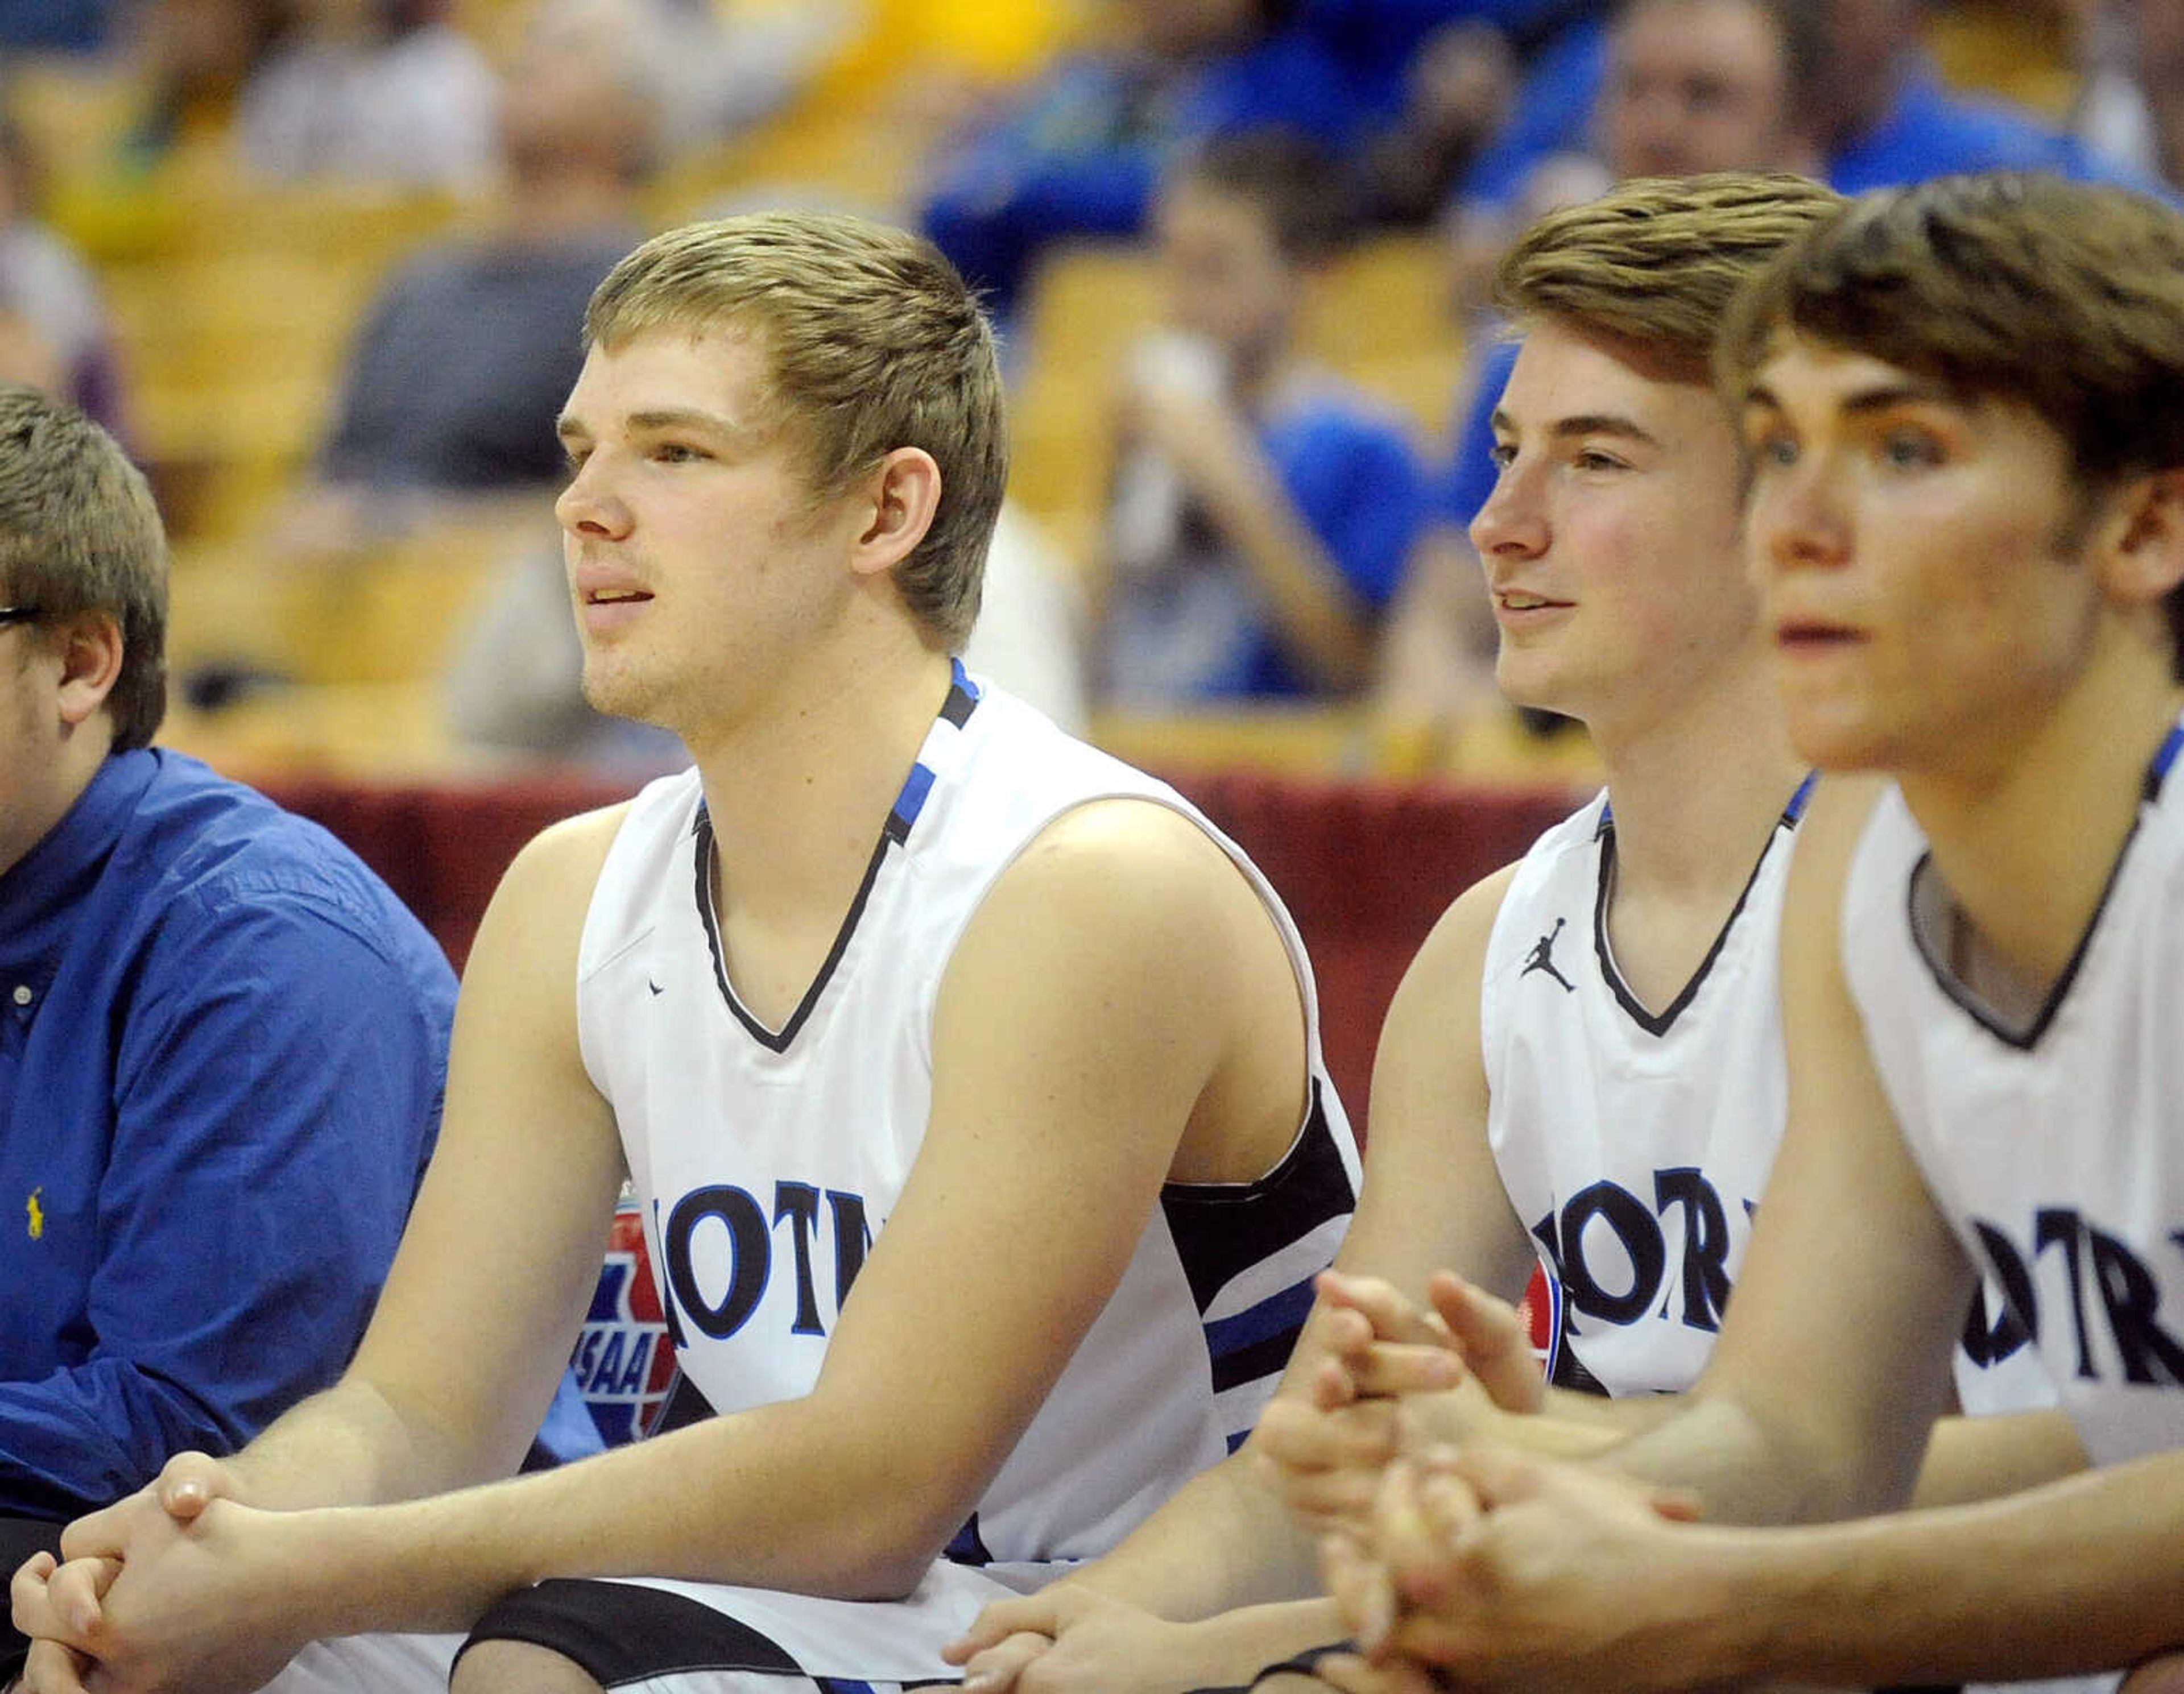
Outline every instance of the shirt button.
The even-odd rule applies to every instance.
[[[28,1006],[35,998],[34,989],[27,984],[18,984],[12,991],[13,1002],[19,1007]]]

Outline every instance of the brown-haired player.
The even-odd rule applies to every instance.
[[[1174,793],[1063,735],[951,658],[972,621],[1006,461],[989,331],[955,271],[922,240],[847,218],[762,215],[669,232],[632,254],[594,297],[585,365],[559,422],[572,472],[559,505],[591,700],[679,733],[696,769],[540,836],[504,878],[469,960],[440,1147],[378,1311],[348,1374],[230,1462],[177,1461],[153,1490],[68,1532],[65,1569],[26,1565],[13,1600],[35,1635],[31,1689],[439,1688],[468,1691],[882,1689],[949,1675],[936,1651],[986,1600],[1105,1548],[1188,1475],[1224,1454],[1263,1401],[1351,1207],[1356,1154],[1319,1065],[1309,973],[1292,926],[1255,870]],[[578,1331],[625,1167],[637,1185],[681,1372],[663,1434],[557,1472],[507,1480]]]
[[[1496,293],[1524,339],[1495,418],[1501,476],[1474,527],[1503,629],[1499,679],[1513,699],[1567,711],[1588,723],[1608,770],[1604,794],[1452,906],[1406,978],[1382,1039],[1368,1181],[1342,1267],[1371,1276],[1342,1282],[1252,1446],[1279,1469],[1282,1494],[1311,1525],[1351,1523],[1369,1505],[1373,1469],[1400,1445],[1477,1416],[1475,1404],[1344,1405],[1360,1387],[1346,1365],[1369,1312],[1452,1266],[1475,1282],[1450,1308],[1492,1391],[1513,1405],[1615,1428],[1665,1415],[1663,1394],[1690,1386],[1710,1352],[1780,1135],[1787,1093],[1775,996],[1776,941],[1794,833],[1808,785],[1781,727],[1741,547],[1741,468],[1732,425],[1710,387],[1709,356],[1721,316],[1740,287],[1841,199],[1801,178],[1733,175],[1636,182],[1536,222],[1503,263]],[[1160,1630],[1097,1601],[1053,1596],[997,1607],[977,1641],[1027,1631],[971,1666],[1027,1691],[1178,1689],[1251,1678],[1253,1651],[1334,1632],[1321,1607],[1239,1613],[1192,1630]],[[1181,1503],[1082,1579],[1175,1615],[1223,1581],[1230,1605],[1301,1587],[1305,1543],[1270,1507],[1264,1479],[1229,1466],[1191,1486]],[[1923,1484],[1935,1499],[2051,1477],[2083,1461],[2057,1414],[1952,1424]],[[2048,1403],[2035,1365],[1982,1326],[1960,1369],[1967,1401],[1994,1411]],[[1550,1273],[1552,1392],[1479,1289],[1513,1300],[1537,1259]],[[1324,1468],[1318,1442],[1333,1435],[1344,1462]],[[1062,1649],[1033,1656],[1056,1630]]]
[[[1818,764],[1892,777],[1878,806],[1815,805],[1786,917],[1784,1009],[1792,1086],[1790,1125],[1732,1313],[1688,1412],[1587,1467],[1559,1466],[1482,1446],[1390,1472],[1369,1542],[1333,1558],[1336,1589],[1362,1617],[1399,1594],[1404,1615],[1370,1617],[1386,1666],[1341,1674],[1345,1688],[1428,1688],[1430,1665],[1464,1686],[1664,1689],[1784,1675],[1836,1680],[2023,1677],[2126,1666],[2184,1641],[2184,1048],[2175,1039],[2183,958],[2184,803],[2176,765],[2184,704],[2184,215],[2121,191],[2000,176],[1954,179],[1859,199],[1794,244],[1736,311],[1721,359],[1755,468],[1748,521],[1792,737]],[[2048,1368],[2095,1469],[1986,1504],[1873,1517],[1902,1503],[1946,1390],[1949,1344],[1977,1273],[1998,1281]],[[1712,1527],[1665,1522],[1635,1478],[1696,1491]],[[2174,1658],[2143,1667],[2131,1688],[2176,1688],[2184,1674]]]
[[[1774,931],[1803,770],[1777,723],[1756,599],[1743,579],[1738,447],[1708,377],[1717,319],[1741,282],[1838,198],[1798,178],[1726,176],[1638,182],[1536,224],[1502,268],[1501,289],[1525,340],[1495,419],[1502,464],[1498,488],[1474,527],[1502,626],[1500,681],[1512,698],[1586,720],[1608,766],[1607,790],[1515,865],[1463,894],[1428,940],[1391,1008],[1376,1070],[1368,1181],[1341,1262],[1417,1292],[1445,1265],[1514,1301],[1539,1260],[1586,1285],[1563,1333],[1562,1380],[1624,1393],[1684,1387],[1702,1362],[1781,1122],[1780,1050],[1772,1011]],[[1314,1592],[1310,1545],[1262,1469],[1240,1460],[1201,1478],[1116,1553],[1042,1596],[994,1608],[959,1652],[977,1689],[1142,1691],[1241,1685],[1271,1662],[1342,1633],[1325,1601],[1258,1605]],[[1641,1234],[1665,1249],[1652,1285],[1609,1314],[1577,1248],[1540,1254],[1533,1230],[1561,1199],[1609,1187],[1645,1210]],[[1331,1312],[1295,1363],[1290,1395],[1317,1388],[1317,1350],[1358,1320]],[[1657,1171],[1685,1173],[1680,1204],[1659,1196]],[[1527,1349],[1505,1368],[1539,1381]]]

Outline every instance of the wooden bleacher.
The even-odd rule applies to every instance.
[[[494,763],[455,749],[444,728],[440,678],[454,636],[525,523],[490,514],[424,528],[332,570],[271,557],[254,543],[316,449],[350,341],[388,269],[421,242],[479,215],[447,197],[314,184],[270,188],[245,181],[218,137],[194,136],[141,181],[104,173],[142,100],[127,72],[64,59],[25,65],[10,76],[16,110],[58,161],[55,218],[97,262],[108,293],[132,406],[133,445],[153,468],[177,540],[171,655],[178,675],[207,664],[299,679],[294,688],[248,688],[216,716],[178,705],[168,739],[250,772],[311,767],[352,776],[414,778]],[[1106,478],[1104,418],[1109,376],[1122,347],[1158,316],[1157,281],[1142,249],[1095,247],[1062,254],[1037,280],[1028,332],[1037,351],[1016,401],[1016,493],[1078,557],[1095,534]],[[1346,708],[1210,713],[1172,720],[1101,714],[1095,732],[1128,755],[1155,766],[1400,778],[1429,772],[1511,779],[1590,780],[1583,747],[1540,748],[1506,721],[1452,727],[1395,724]],[[818,184],[822,198],[883,208],[905,203],[918,147],[873,145],[872,114],[884,106],[900,56],[874,46],[907,36],[923,0],[890,0],[869,36],[806,96],[749,136],[678,162],[647,192],[645,212],[660,225],[783,184]],[[1438,245],[1411,238],[1376,242],[1334,264],[1310,292],[1300,336],[1312,354],[1437,432],[1462,369],[1463,349],[1447,323]],[[1088,8],[1036,28],[960,0],[956,58],[973,70],[1050,48],[1085,24]],[[458,0],[457,18],[491,46],[506,46],[529,0]]]

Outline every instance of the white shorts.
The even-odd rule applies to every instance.
[[[939,1648],[963,1632],[987,1602],[1041,1587],[1072,1567],[1056,1563],[999,1564],[974,1568],[942,1561],[902,1601],[855,1602],[755,1588],[654,1579],[554,1580],[511,1595],[492,1608],[470,1635],[362,1635],[315,1643],[261,1694],[443,1694],[454,1660],[467,1642],[494,1639],[523,1641],[560,1652],[609,1689],[655,1694],[894,1694],[902,1690],[957,1684],[962,1673],[940,1659]]]

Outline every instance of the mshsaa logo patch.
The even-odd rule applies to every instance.
[[[632,1201],[617,1209],[593,1302],[571,1359],[589,1410],[607,1446],[622,1445],[649,1433],[657,1421],[675,1376],[675,1357],[636,1205]]]

